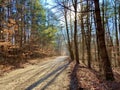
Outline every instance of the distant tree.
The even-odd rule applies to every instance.
[[[68,47],[68,51],[69,49],[71,59],[74,60],[74,54],[72,48],[72,46],[70,38],[70,34],[68,24],[68,19],[67,18],[68,14],[68,10],[64,7],[64,15],[66,28],[67,36]],[[66,0],[65,2],[64,0],[63,5],[67,7],[68,6],[68,2]]]

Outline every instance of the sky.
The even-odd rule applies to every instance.
[[[60,17],[60,13],[61,13],[56,6],[57,6],[55,2],[53,1],[55,0],[44,0],[44,2],[43,2],[46,9],[50,9],[57,18],[61,18],[61,16],[63,17],[63,16],[62,14]]]
[[[44,0],[44,4],[47,8],[51,8],[56,5],[55,4],[53,1],[53,0]]]

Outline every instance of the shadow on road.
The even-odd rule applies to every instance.
[[[42,89],[41,90],[45,90],[45,88],[47,88],[59,76],[60,73],[62,73],[67,68],[70,63],[67,63],[59,67],[44,77],[42,78],[25,89],[25,90],[31,90],[42,83],[43,82],[48,79],[48,78],[52,76],[55,75],[54,78],[47,83],[46,85],[42,87]],[[56,75],[55,74],[56,74]]]

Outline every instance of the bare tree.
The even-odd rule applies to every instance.
[[[68,51],[69,49],[71,59],[74,60],[74,56],[71,43],[70,42],[70,34],[69,36],[70,32],[69,34],[68,21],[67,19],[68,11],[66,8],[64,8],[64,15],[66,28],[67,36],[68,47]],[[67,5],[68,7],[68,2],[66,1],[64,1],[63,4],[65,6]]]
[[[98,49],[98,50],[100,53],[101,58],[103,63],[102,62],[104,70],[104,75],[106,80],[114,80],[114,75],[113,74],[111,65],[110,60],[108,56],[105,43],[105,39],[104,34],[105,36],[105,31],[103,27],[102,21],[101,20],[100,11],[99,0],[94,0],[95,10],[95,14],[96,24],[97,38],[97,44],[99,48]]]
[[[79,53],[78,49],[77,36],[77,0],[72,0],[72,2],[74,9],[75,16],[74,27],[74,41],[75,51],[75,55],[76,63],[80,64],[79,63]]]

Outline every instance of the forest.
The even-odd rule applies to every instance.
[[[10,70],[14,68],[20,68],[24,63],[29,62],[33,59],[37,59],[40,58],[40,60],[45,58],[63,56],[68,56],[70,64],[69,66],[71,71],[70,75],[74,82],[73,82],[72,86],[70,86],[70,90],[116,90],[120,90],[120,1],[118,0],[0,0],[0,74],[7,71],[6,68],[10,67]],[[84,84],[89,82],[95,83],[98,81],[100,85],[94,85]],[[60,90],[58,89],[44,89],[47,90]],[[38,90],[44,90],[43,88]],[[62,89],[65,90],[69,90],[69,89]],[[99,86],[99,89],[96,88]],[[89,81],[89,77],[91,78]],[[27,89],[30,90],[32,89]]]
[[[90,0],[92,1],[86,0],[64,0],[62,1],[56,0],[56,4],[57,3],[59,7],[58,8],[61,12],[63,14],[64,22],[64,26],[60,26],[64,29],[60,31],[64,32],[61,34],[66,38],[64,38],[67,44],[70,56],[72,60],[76,60],[76,63],[80,64],[80,62],[81,62],[87,65],[88,69],[89,68],[95,67],[93,66],[96,65],[100,68],[99,69],[103,75],[106,80],[114,80],[112,69],[112,67],[119,67],[120,65],[120,52],[119,48],[120,38],[120,1],[118,0]]]
[[[54,53],[54,48],[52,47],[56,47],[55,43],[57,28],[51,22],[54,17],[51,18],[51,20],[47,20],[46,17],[46,11],[48,11],[44,8],[39,0],[0,0],[0,49],[1,63],[2,61],[2,60],[17,59],[23,59],[40,56],[40,53],[38,52],[41,52],[41,57],[44,56],[42,57],[46,56],[47,51],[48,52],[48,56],[52,53]],[[18,62],[21,60],[17,60]],[[49,17],[49,14],[48,15]]]

